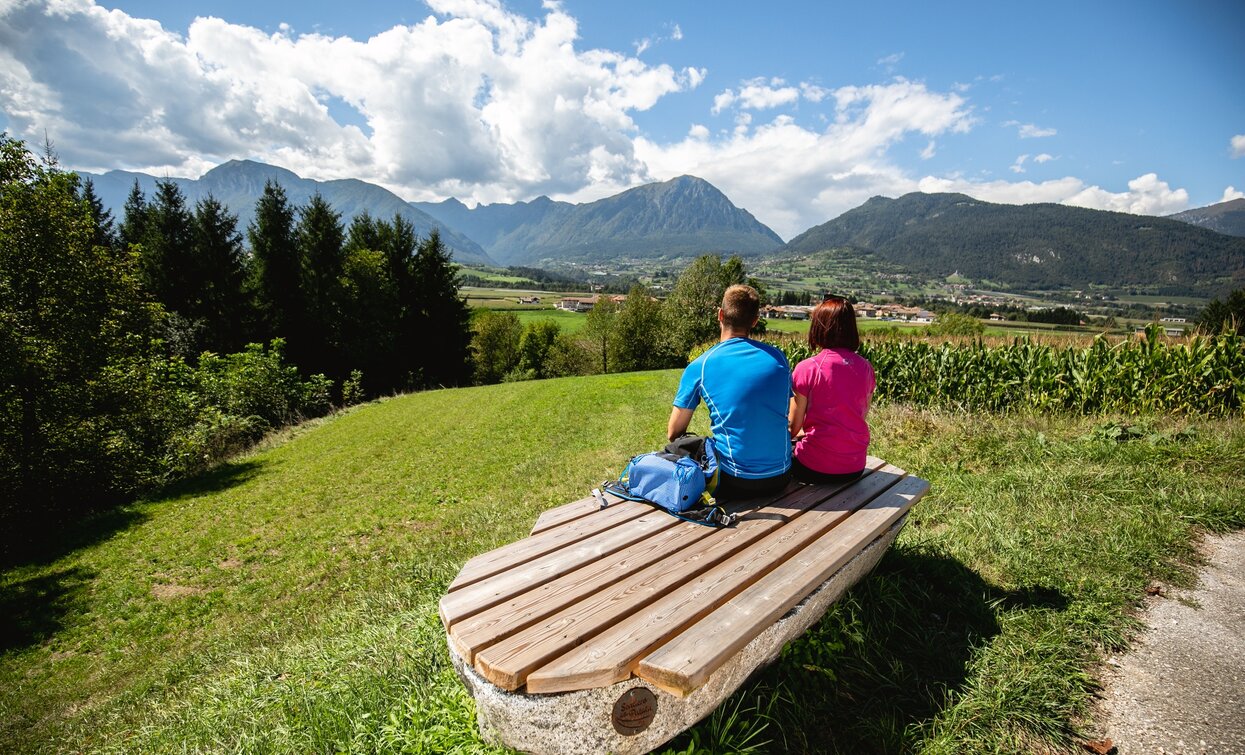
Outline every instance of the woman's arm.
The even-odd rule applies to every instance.
[[[796,392],[791,400],[789,411],[789,430],[791,438],[796,438],[802,430],[805,416],[807,411],[808,403],[808,397]]]

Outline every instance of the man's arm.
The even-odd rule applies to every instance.
[[[675,406],[672,410],[668,424],[668,440],[672,441],[684,434],[687,430],[690,424],[695,409],[686,409]]]

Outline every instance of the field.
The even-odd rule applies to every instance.
[[[16,751],[494,752],[477,738],[472,704],[449,665],[435,603],[466,558],[524,535],[539,511],[583,495],[635,453],[659,445],[678,372],[662,371],[433,391],[376,402],[295,429],[217,470],[7,556],[0,574],[0,608],[6,617],[0,650],[0,749]],[[1152,579],[1189,581],[1198,531],[1245,527],[1245,425],[1233,420],[968,414],[883,404],[874,409],[872,452],[932,481],[932,491],[880,567],[717,713],[672,744],[668,752],[728,752],[768,741],[763,749],[800,752],[1073,752],[1094,692],[1094,666],[1126,645],[1136,626],[1131,614]],[[705,432],[701,410],[692,429]]]

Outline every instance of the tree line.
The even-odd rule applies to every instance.
[[[472,379],[469,310],[458,294],[454,268],[437,233],[421,240],[399,215],[388,221],[361,214],[347,225],[320,196],[300,207],[291,204],[279,184],[266,185],[253,222],[243,231],[234,215],[211,196],[190,207],[176,184],[164,180],[148,198],[135,185],[118,223],[104,207],[90,182],[58,167],[51,153],[36,157],[22,142],[0,133],[0,524],[9,536],[34,523],[75,517],[208,467],[275,427],[380,393],[462,383]]]
[[[607,294],[599,295],[579,333],[565,332],[555,320],[538,320],[524,325],[512,311],[481,311],[474,320],[472,347],[476,383],[485,383],[577,375],[684,367],[692,348],[718,338],[717,310],[726,287],[739,283],[751,284],[764,294],[764,288],[746,274],[742,260],[736,255],[723,262],[718,255],[704,255],[694,260],[679,276],[668,296],[660,302],[645,285],[635,284],[621,300]],[[763,333],[765,326],[762,320],[756,332]]]

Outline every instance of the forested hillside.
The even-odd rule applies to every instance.
[[[859,207],[797,236],[782,251],[806,254],[832,248],[850,248],[917,273],[937,278],[954,274],[1020,288],[1086,287],[1094,285],[1149,288],[1161,293],[1218,295],[1245,284],[1245,241],[1174,220],[1048,204],[1014,206],[988,203],[964,195],[912,193],[896,199],[875,197]]]
[[[284,168],[247,160],[232,160],[213,168],[198,179],[172,178],[158,179],[147,174],[123,171],[111,171],[102,175],[82,174],[92,180],[104,207],[119,217],[125,200],[137,181],[143,193],[154,194],[157,181],[162,180],[175,184],[191,204],[210,195],[239,217],[239,226],[245,228],[253,219],[256,205],[267,183],[272,182],[281,186],[291,202],[302,205],[318,193],[340,215],[348,219],[365,212],[374,217],[390,218],[397,215],[409,222],[416,234],[426,237],[436,228],[457,262],[465,263],[494,264],[481,247],[446,221],[437,219],[414,207],[386,189],[357,179],[318,181],[303,178]]]
[[[1168,217],[1172,219],[1188,223],[1221,233],[1234,236],[1245,236],[1245,198],[1242,198],[1177,213]]]

